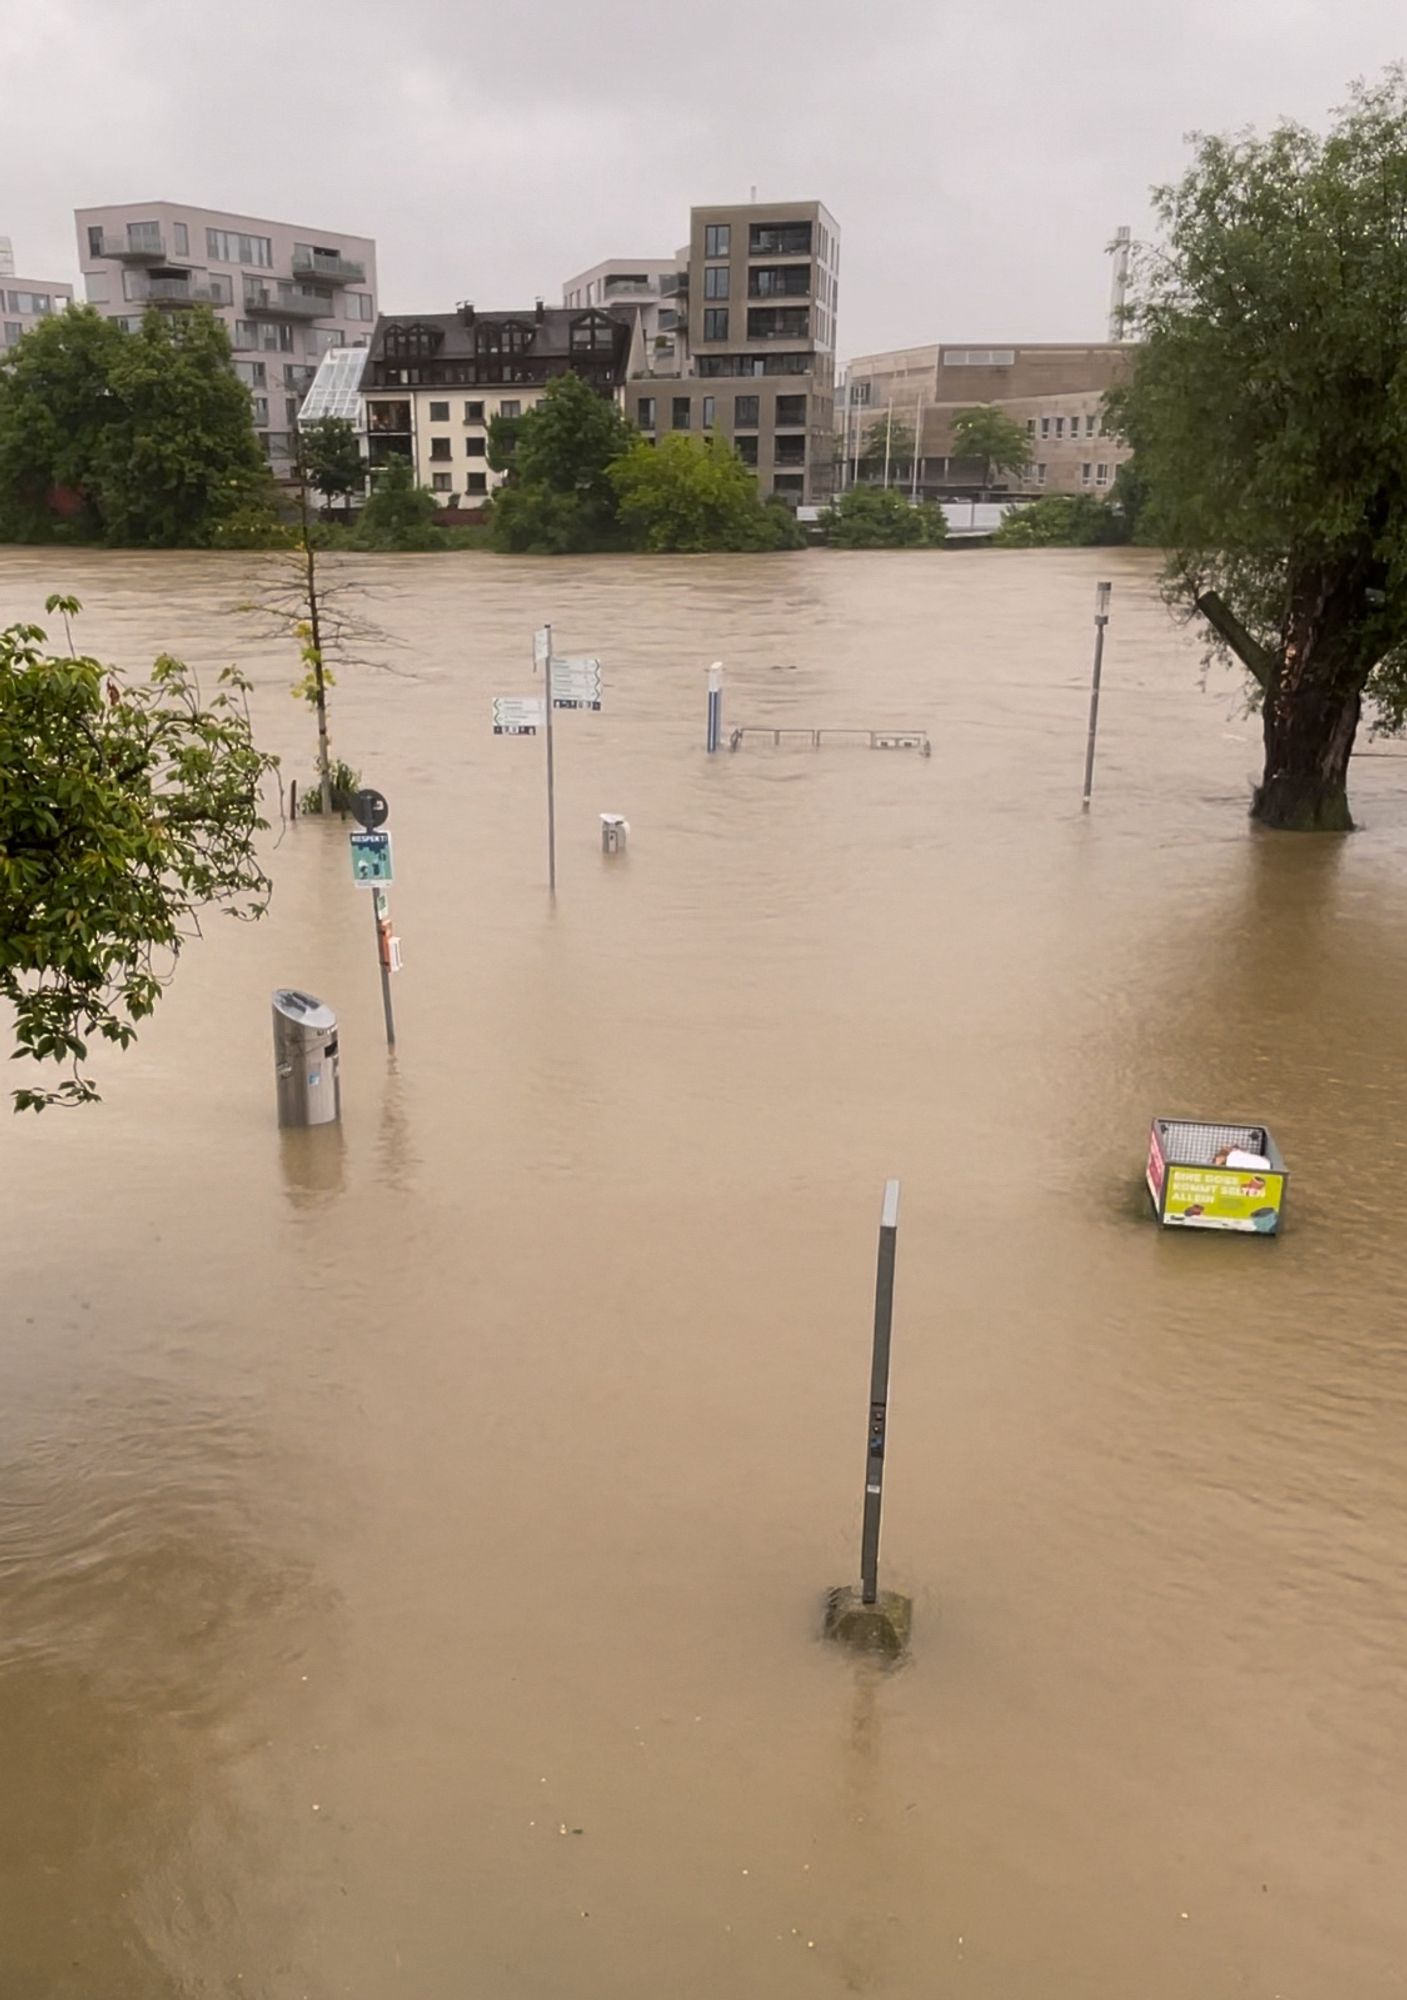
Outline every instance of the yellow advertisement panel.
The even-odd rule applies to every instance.
[[[1165,1223],[1257,1233],[1273,1233],[1277,1229],[1284,1188],[1284,1176],[1280,1173],[1247,1171],[1232,1168],[1171,1165],[1167,1166],[1167,1192],[1163,1218]]]

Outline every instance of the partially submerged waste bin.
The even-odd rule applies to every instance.
[[[1273,1235],[1278,1228],[1289,1181],[1284,1160],[1265,1124],[1154,1117],[1151,1128],[1146,1178],[1157,1219],[1164,1225]]]
[[[278,1121],[283,1127],[303,1127],[334,1123],[340,1118],[340,1068],[337,1014],[319,999],[297,989],[277,989],[272,998]]]

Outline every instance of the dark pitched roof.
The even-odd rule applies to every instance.
[[[481,330],[501,328],[510,324],[524,328],[531,337],[525,351],[533,355],[568,356],[571,352],[571,329],[580,323],[593,320],[606,321],[619,328],[623,339],[630,337],[630,314],[601,307],[583,308],[544,307],[540,319],[534,306],[519,310],[488,311],[466,308],[447,313],[380,315],[370,339],[370,359],[375,360],[384,356],[387,333],[423,328],[427,334],[440,336],[429,345],[436,360],[470,359],[482,351]]]

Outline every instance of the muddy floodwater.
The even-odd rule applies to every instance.
[[[1381,2000],[1407,1992],[1407,1141],[1407,752],[1356,761],[1352,839],[1255,836],[1244,818],[1259,729],[1158,602],[1144,554],[972,552],[540,563],[462,556],[363,561],[389,643],[334,690],[333,745],[391,800],[399,1051],[387,1059],[370,916],[338,822],[272,830],[273,910],[257,928],[215,921],[131,1053],[103,1057],[101,1107],[0,1121],[0,1992],[6,2000],[805,2000],[862,1993],[904,2000]],[[288,691],[298,663],[235,613],[264,558],[3,552],[4,619],[39,617],[47,590],[76,591],[86,647],[134,669],[162,649],[251,672],[259,732],[306,779],[312,724]],[[876,1672],[819,1640],[823,1591],[856,1575],[876,1225],[886,1176],[903,1180],[882,1573],[916,1602],[908,1664]],[[1279,1239],[1159,1235],[1138,1192],[1153,1111],[1269,1118],[1293,1176]],[[558,719],[559,898],[547,900],[543,739],[493,736],[490,698],[532,692],[532,628],[548,618],[560,650],[602,657],[604,709]],[[341,1014],[344,1125],[279,1136],[268,995],[291,982]],[[1094,583],[1114,579],[1093,812],[1079,812]],[[934,754],[760,742],[759,727],[928,730]],[[719,656],[740,750],[704,756],[704,667]],[[629,817],[629,852],[601,856],[599,813]]]

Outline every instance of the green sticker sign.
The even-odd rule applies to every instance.
[[[353,875],[356,882],[370,884],[393,882],[391,838],[387,831],[358,831],[349,835]]]

